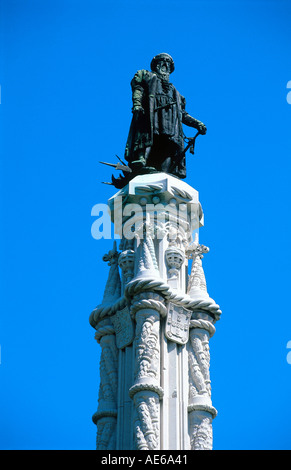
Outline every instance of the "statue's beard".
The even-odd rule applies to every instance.
[[[164,81],[169,82],[170,72],[168,72],[168,71],[157,68],[156,71],[156,72],[159,77],[160,78]]]

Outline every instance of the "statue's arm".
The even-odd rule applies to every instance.
[[[196,129],[202,134],[206,134],[207,129],[205,125],[200,121],[196,119],[187,113],[185,109],[186,105],[186,102],[184,97],[180,97],[182,98],[181,103],[182,101],[182,123],[190,127],[192,127]]]
[[[132,99],[133,105],[132,112],[135,113],[136,111],[141,112],[139,111],[144,112],[143,105],[143,100],[145,91],[144,84],[144,79],[146,71],[144,70],[139,70],[134,76],[131,82],[132,94]]]

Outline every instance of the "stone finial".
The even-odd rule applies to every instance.
[[[152,228],[149,217],[141,227],[142,232],[136,236],[140,239],[140,243],[137,250],[137,272],[136,277],[160,277],[159,273],[155,250],[152,237],[153,237]]]
[[[102,304],[112,303],[121,296],[121,283],[118,266],[118,258],[119,254],[116,247],[116,241],[114,241],[113,249],[103,256],[103,261],[107,262],[110,267],[109,273],[104,293]]]
[[[197,238],[188,248],[186,252],[188,258],[193,260],[192,263],[191,273],[189,279],[188,289],[187,292],[191,298],[198,297],[196,296],[202,294],[208,296],[205,276],[201,261],[205,253],[209,253],[209,248],[203,245],[198,244]]]

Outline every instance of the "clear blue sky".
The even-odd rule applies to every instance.
[[[100,350],[88,321],[90,312],[102,299],[108,268],[101,257],[113,244],[107,240],[95,241],[91,235],[91,208],[98,203],[105,203],[114,194],[114,188],[100,184],[110,178],[111,170],[99,164],[99,160],[112,161],[123,154],[131,117],[130,80],[139,68],[149,68],[151,57],[160,52],[168,52],[174,57],[176,68],[171,80],[186,98],[188,112],[207,124],[208,134],[197,140],[195,157],[188,156],[188,182],[198,190],[205,215],[205,226],[200,232],[200,242],[210,247],[210,253],[203,258],[209,294],[221,305],[223,314],[211,343],[211,370],[213,402],[219,413],[214,422],[214,449],[291,449],[291,365],[287,361],[287,343],[291,340],[290,277],[290,208],[291,106],[287,100],[287,84],[291,79],[291,2],[282,0],[264,1],[108,0],[104,1],[72,0],[1,0],[1,57],[1,194],[0,272],[1,284],[0,447],[4,449],[94,449],[96,428],[90,420],[97,407]]]

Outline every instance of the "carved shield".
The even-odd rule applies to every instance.
[[[178,306],[170,302],[168,308],[165,331],[165,336],[170,340],[179,344],[184,344],[188,342],[189,336],[189,328],[192,312],[184,308],[185,307]]]
[[[121,310],[116,312],[112,317],[112,322],[115,330],[116,336],[116,344],[119,349],[122,349],[132,343],[134,338],[134,329],[132,320],[129,313],[128,306]]]

